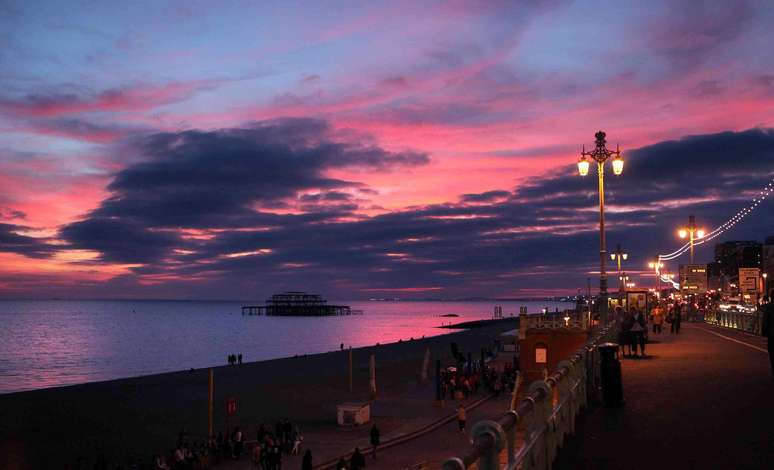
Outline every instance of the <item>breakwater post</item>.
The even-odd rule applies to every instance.
[[[441,388],[441,363],[440,359],[436,359],[435,366],[435,373],[436,395],[436,402],[438,405],[442,405]]]
[[[376,396],[376,380],[375,373],[376,375],[375,366],[375,356],[373,353],[370,357],[370,365],[369,369],[370,375],[369,385],[371,398],[374,399]]]
[[[352,392],[353,390],[353,363],[352,348],[353,347],[349,346],[348,353],[348,381],[349,391]]]
[[[214,389],[214,376],[213,369],[209,369],[208,378],[208,437],[213,437],[213,411]]]
[[[426,383],[428,379],[428,372],[430,357],[430,348],[427,348],[424,356],[422,368],[420,376],[420,383]]]

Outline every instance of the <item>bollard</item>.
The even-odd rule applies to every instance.
[[[489,420],[485,420],[477,422],[471,431],[472,437],[474,441],[481,436],[490,436],[493,441],[492,447],[479,459],[478,466],[479,470],[497,470],[499,467],[499,454],[506,444],[506,435],[504,430],[497,422]]]
[[[616,343],[609,342],[598,345],[598,347],[601,357],[600,370],[602,390],[603,402],[606,407],[616,407],[624,405],[622,385],[621,365],[617,355],[620,346]]]
[[[441,377],[441,361],[436,359],[435,368],[435,372],[436,394],[436,403],[440,404],[442,400],[441,393],[442,384],[441,383],[442,378]]]

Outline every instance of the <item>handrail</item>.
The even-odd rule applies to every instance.
[[[507,463],[504,468],[511,470],[521,468],[525,470],[549,468],[566,434],[574,433],[576,415],[587,403],[589,395],[594,395],[599,383],[599,356],[597,348],[600,344],[613,338],[617,330],[614,324],[604,328],[570,358],[559,363],[556,371],[544,380],[535,381],[530,385],[527,395],[521,399],[514,411],[506,412],[496,419],[478,422],[472,429],[473,444],[460,456],[447,459],[442,466],[442,470],[464,470],[477,463],[480,470],[492,470],[501,468],[500,453],[506,449]],[[525,437],[520,446],[516,446],[516,430],[522,422],[525,426]],[[553,404],[554,394],[558,394],[557,404]]]
[[[732,329],[744,331],[758,335],[762,335],[762,321],[763,317],[761,311],[757,311],[753,313],[748,313],[729,311],[725,311],[718,309],[713,310],[708,310],[704,317],[705,323],[711,324]]]

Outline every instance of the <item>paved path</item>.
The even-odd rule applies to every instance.
[[[647,345],[651,359],[624,359],[622,367],[626,405],[620,409],[596,408],[580,420],[577,434],[566,443],[555,463],[554,469],[715,469],[770,468],[774,459],[774,385],[763,338],[708,325],[684,323],[682,333],[678,337],[666,333],[650,337],[658,343]]]

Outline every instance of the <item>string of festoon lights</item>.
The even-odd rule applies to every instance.
[[[740,210],[732,217],[711,232],[698,239],[694,240],[693,244],[694,246],[703,244],[712,240],[729,230],[748,215],[774,191],[774,178],[756,196],[747,207]],[[662,261],[670,261],[679,257],[690,249],[690,242],[687,242],[675,251],[668,254],[658,256],[659,266]],[[679,288],[679,284],[669,277],[661,273],[657,267],[657,272],[662,281],[672,284],[675,288]]]

